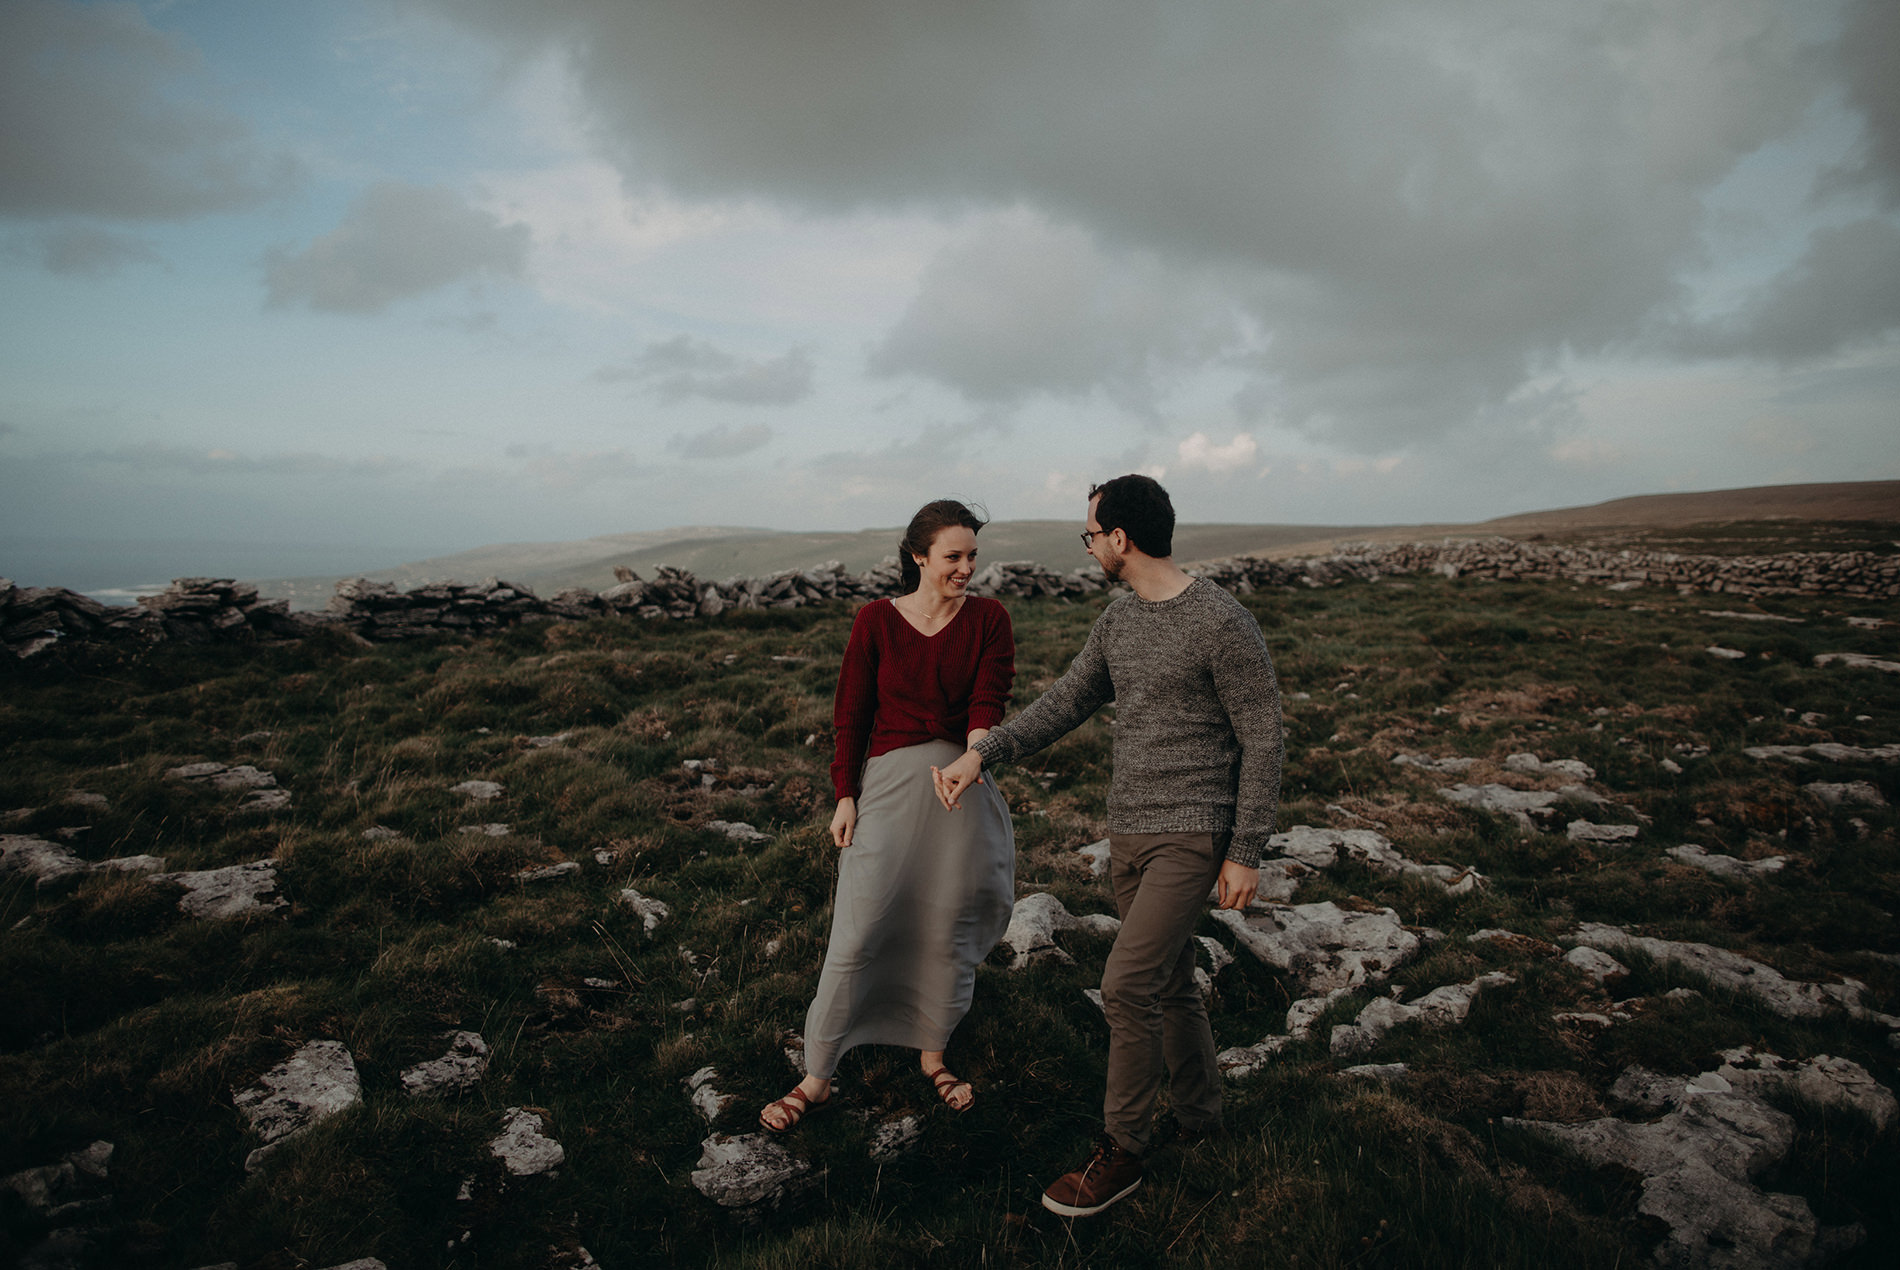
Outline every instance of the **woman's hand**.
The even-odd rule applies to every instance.
[[[857,814],[855,799],[850,796],[839,800],[829,827],[835,845],[840,849],[848,848],[851,844],[855,829]]]
[[[973,749],[966,751],[960,758],[944,769],[931,768],[934,787],[941,804],[948,810],[958,810],[958,800],[966,788],[973,783],[981,783],[982,758],[978,752]]]

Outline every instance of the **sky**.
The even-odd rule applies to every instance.
[[[263,574],[367,569],[479,545],[708,524],[832,530],[899,524],[927,499],[964,496],[1001,518],[1080,517],[1088,483],[1135,470],[1161,478],[1185,521],[1357,524],[1457,522],[1648,492],[1900,477],[1900,10],[1893,0],[1417,0],[1398,5],[1289,0],[646,0],[0,1],[0,572],[30,582],[142,583],[151,570]]]

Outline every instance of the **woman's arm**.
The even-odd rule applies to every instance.
[[[835,745],[831,773],[836,798],[855,800],[875,715],[878,649],[873,633],[872,605],[867,605],[857,614],[842,662],[834,702]]]

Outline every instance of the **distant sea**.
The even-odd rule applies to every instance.
[[[133,604],[139,595],[157,593],[176,577],[227,577],[239,579],[316,575],[355,575],[442,553],[441,544],[384,545],[287,543],[172,539],[122,540],[68,540],[0,539],[0,575],[22,586],[57,586],[80,592],[108,604]]]

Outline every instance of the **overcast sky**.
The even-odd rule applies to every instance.
[[[1408,0],[1404,3],[600,0],[183,0],[143,3],[0,0],[0,552],[58,540],[218,543],[381,554],[360,568],[485,543],[703,524],[842,529],[900,522],[925,499],[962,494],[1004,518],[1079,516],[1086,482],[1138,469],[1161,476],[1185,519],[1339,524],[1463,520],[1655,491],[1900,476],[1900,10],[1894,0]]]

